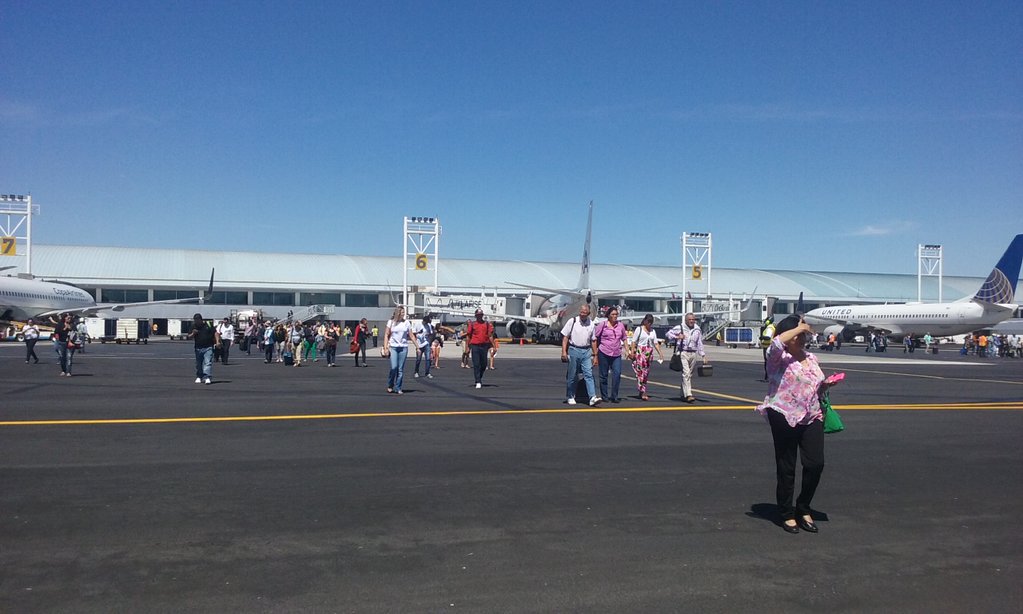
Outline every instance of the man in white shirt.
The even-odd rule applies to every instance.
[[[34,350],[34,348],[40,337],[40,332],[33,319],[29,319],[27,323],[22,329],[22,333],[26,346],[26,358],[25,363],[29,364],[30,360],[34,359],[34,363],[38,364],[39,360]]]
[[[688,403],[692,403],[696,401],[692,393],[691,379],[697,355],[702,359],[703,365],[708,363],[704,348],[702,332],[696,323],[696,316],[690,312],[685,315],[684,324],[675,327],[667,332],[668,341],[674,340],[676,344],[676,351],[681,354],[682,373],[681,398]]]
[[[228,365],[229,353],[230,348],[233,343],[235,335],[235,328],[228,318],[224,318],[222,322],[217,329],[221,339],[221,364]]]
[[[595,406],[602,400],[596,395],[593,374],[593,368],[597,363],[597,342],[594,335],[595,323],[590,317],[590,306],[585,304],[579,309],[579,315],[569,320],[562,329],[562,362],[568,363],[566,382],[567,404],[572,405],[576,404],[576,380],[578,372],[582,371],[589,399],[589,406]]]

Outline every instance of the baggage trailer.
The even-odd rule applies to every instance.
[[[167,335],[172,340],[182,340],[187,339],[187,333],[184,329],[183,325],[184,321],[180,319],[167,319]]]
[[[148,344],[148,340],[150,329],[150,324],[148,319],[121,318],[116,321],[116,336],[114,340],[117,344],[125,343]]]
[[[741,344],[747,345],[747,348],[752,348],[755,344],[759,345],[759,338],[756,329],[749,327],[726,327],[724,330],[724,340],[725,344],[733,348],[737,347]]]
[[[91,317],[85,319],[86,327],[89,338],[95,341],[99,341],[102,343],[116,339],[116,320]]]

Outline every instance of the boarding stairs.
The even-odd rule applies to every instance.
[[[310,305],[292,313],[290,319],[302,323],[328,316],[333,314],[336,310],[336,306],[331,304],[317,304]]]

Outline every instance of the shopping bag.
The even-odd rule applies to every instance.
[[[824,417],[824,433],[827,434],[840,432],[844,430],[844,425],[837,411],[831,406],[829,394],[825,393],[821,400],[821,406]]]
[[[669,368],[674,371],[681,372],[683,368],[682,365],[682,358],[680,353],[674,353],[671,358],[669,364]]]

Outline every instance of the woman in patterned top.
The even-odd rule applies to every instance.
[[[776,495],[784,530],[795,534],[801,529],[815,534],[818,529],[812,518],[810,504],[820,480],[824,465],[823,434],[823,417],[820,400],[825,390],[833,384],[827,383],[815,356],[805,350],[807,337],[812,331],[799,315],[792,315],[779,322],[767,353],[767,364],[769,391],[764,403],[755,408],[757,412],[765,416],[770,425],[774,442],[777,480]],[[794,508],[793,503],[797,449],[800,453],[802,465],[801,489]]]
[[[656,331],[652,327],[654,319],[652,314],[647,314],[633,333],[627,357],[633,360],[633,369],[637,377],[637,383],[641,400],[649,400],[647,393],[647,386],[652,356],[655,349],[662,363],[664,356],[659,344]]]

